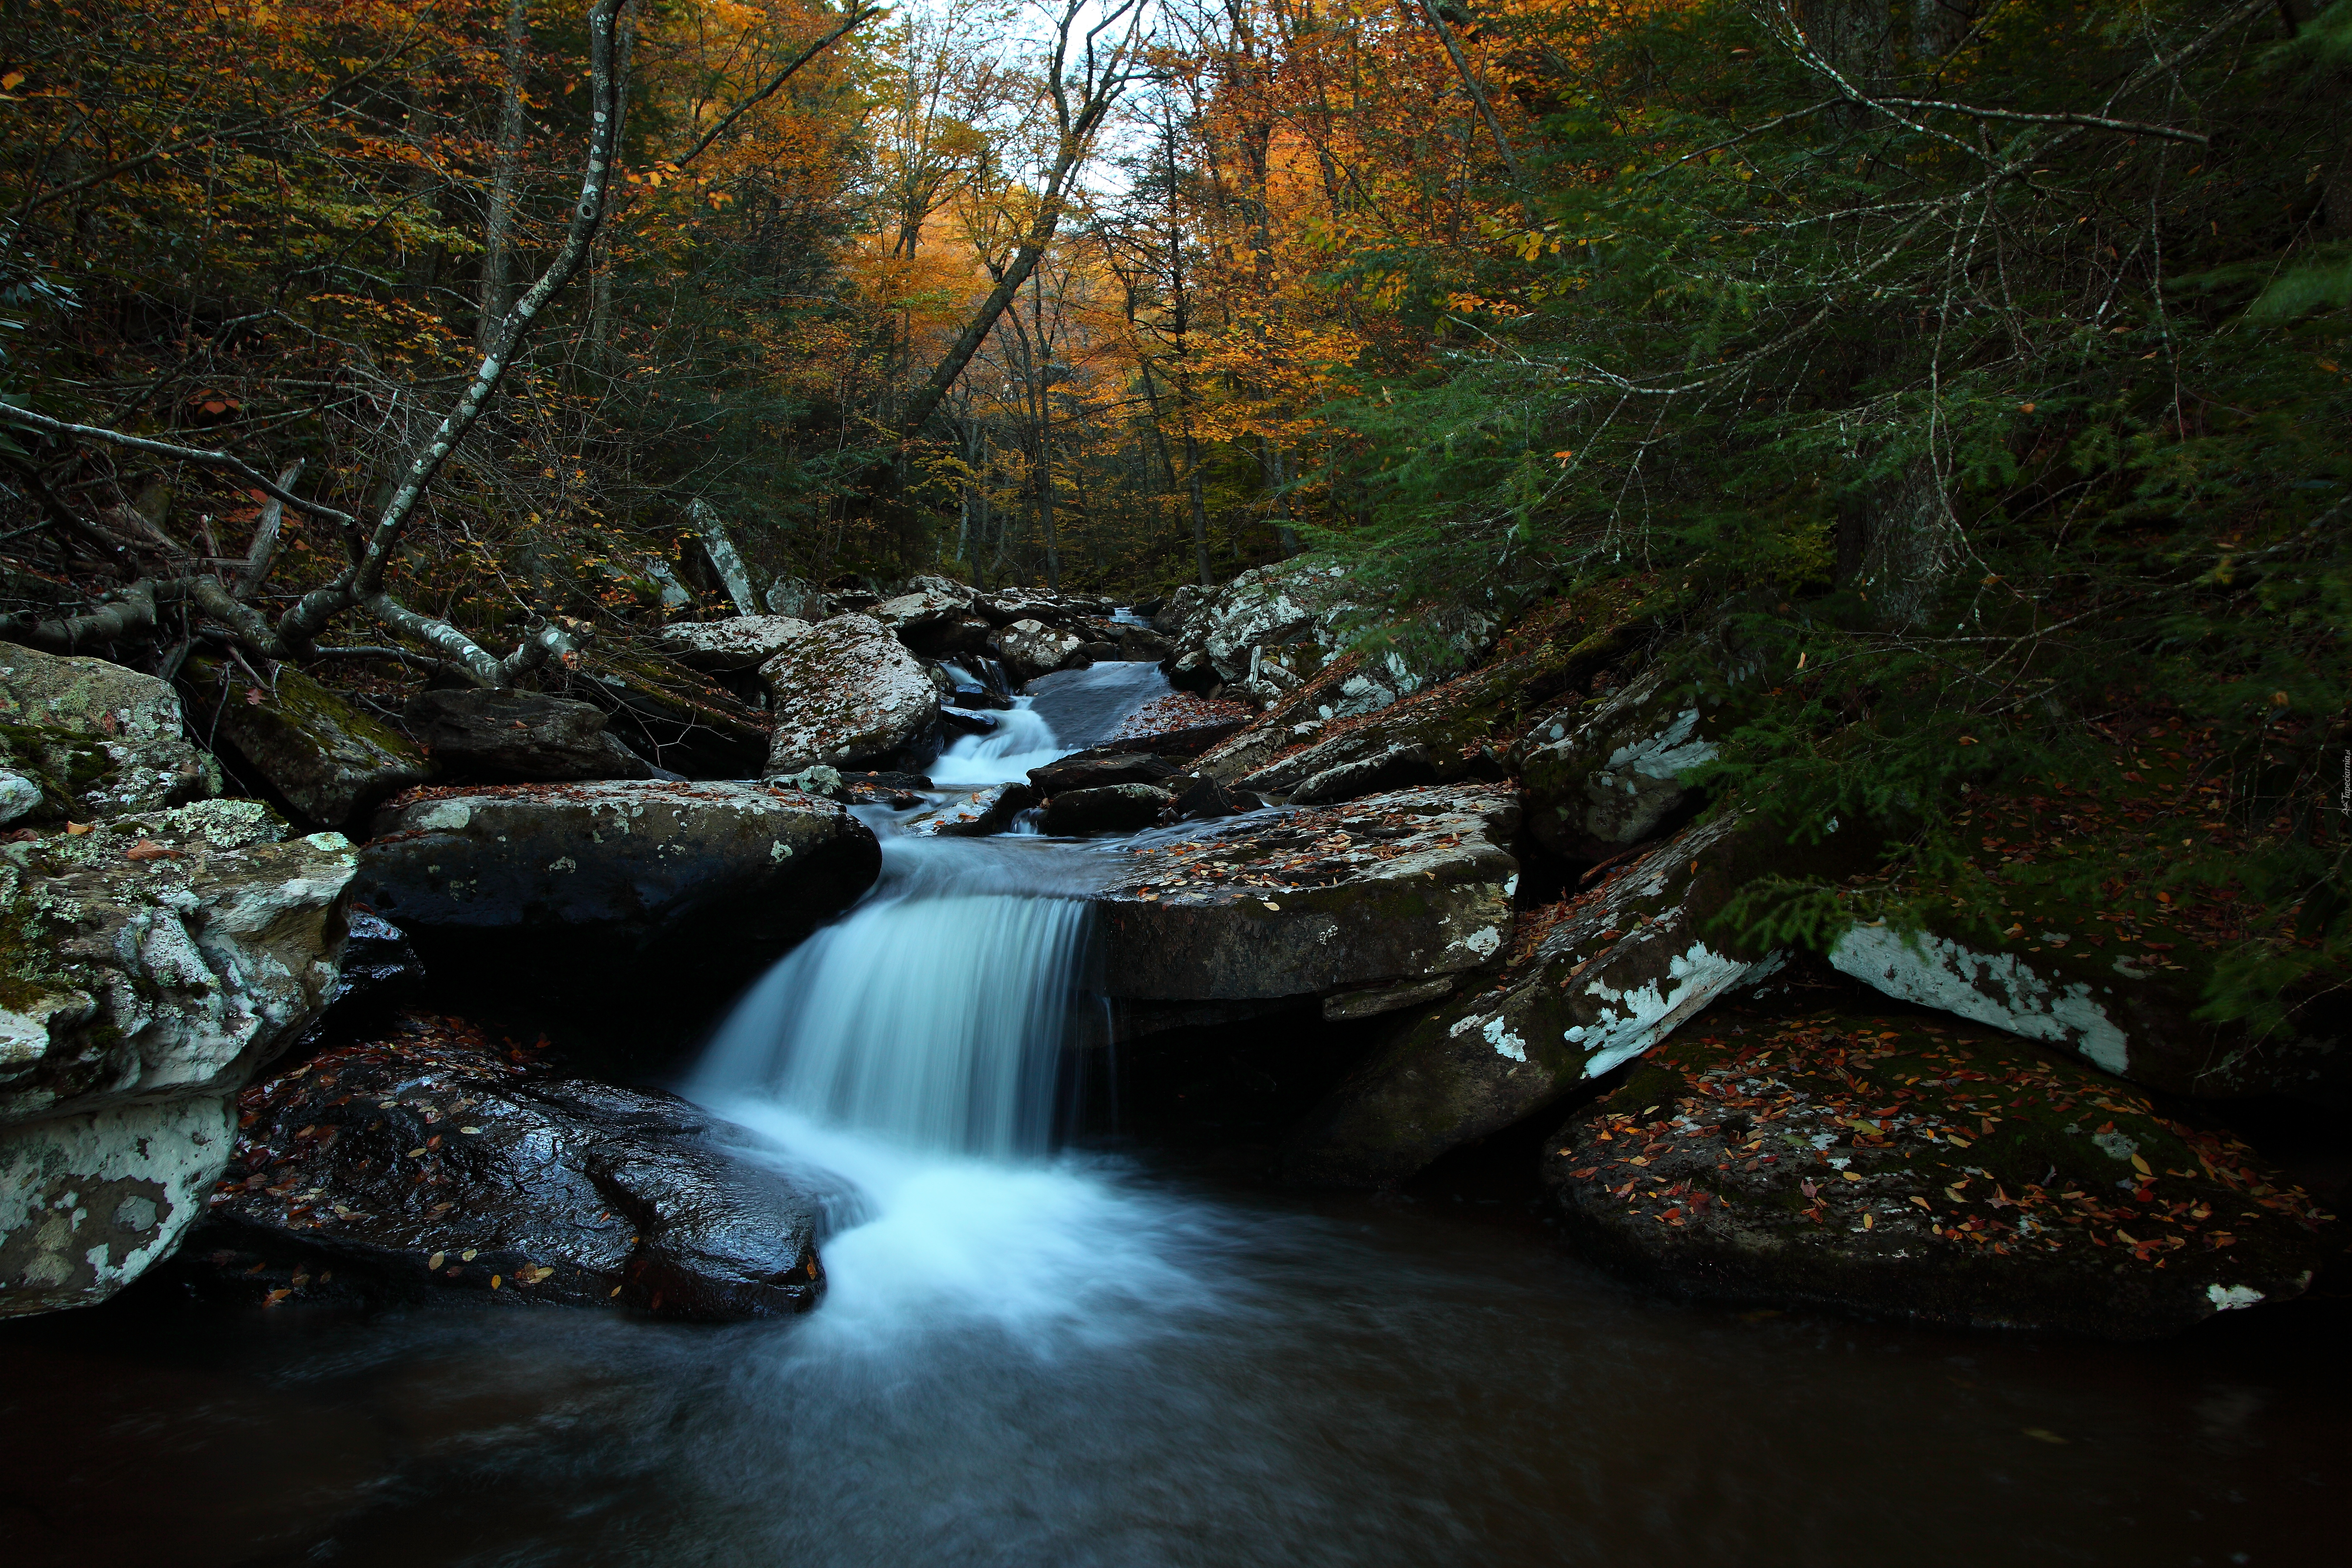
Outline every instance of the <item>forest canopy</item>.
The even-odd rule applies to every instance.
[[[6,636],[174,668],[192,645],[266,659],[454,659],[485,683],[514,679],[579,636],[727,608],[720,535],[767,581],[887,584],[919,573],[1150,596],[1318,551],[1351,573],[1364,643],[1435,672],[1460,652],[1433,628],[1602,589],[1630,595],[1654,625],[1705,633],[1687,677],[1741,714],[1717,780],[1803,823],[1885,823],[1908,870],[1869,893],[1791,883],[1746,912],[1787,935],[1905,912],[1980,877],[1982,792],[2059,795],[2161,740],[2205,825],[2177,843],[2119,828],[2078,892],[2130,861],[2220,908],[2234,942],[2213,1005],[2252,1016],[2343,967],[2347,498],[2352,500],[2352,0],[1412,0],[870,10],[711,0],[160,4],[8,0],[0,101],[0,489]]]

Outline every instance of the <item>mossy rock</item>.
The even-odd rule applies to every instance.
[[[247,768],[311,825],[339,829],[362,822],[376,806],[402,789],[431,782],[437,771],[417,744],[390,724],[365,712],[299,670],[281,666],[268,686],[254,686],[215,660],[190,659],[184,678],[216,742],[226,743]]]
[[[2131,1087],[2009,1034],[1845,1009],[1789,1021],[1721,1008],[1654,1049],[1619,1089],[1570,1119],[1542,1156],[1542,1177],[1581,1245],[1640,1278],[1690,1296],[1777,1305],[1823,1306],[1941,1323],[2058,1330],[2129,1341],[2169,1335],[2223,1310],[2299,1296],[2340,1240],[2331,1217],[2235,1139],[2168,1117]]]
[[[562,693],[593,703],[613,714],[611,731],[641,755],[665,769],[692,778],[747,778],[759,776],[768,759],[771,726],[768,715],[647,643],[624,638],[602,638],[583,654]]]

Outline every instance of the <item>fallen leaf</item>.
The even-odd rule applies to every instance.
[[[2044,1428],[2032,1427],[2022,1429],[2022,1434],[2038,1441],[2054,1445],[2066,1446],[2070,1441]]]
[[[459,1256],[462,1261],[468,1262],[475,1260],[478,1256],[478,1249],[468,1248],[461,1252]]]
[[[428,1259],[428,1270],[438,1270],[443,1267],[446,1257],[445,1253],[437,1251]]]

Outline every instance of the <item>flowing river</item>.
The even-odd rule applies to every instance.
[[[1086,887],[1113,848],[1019,836],[979,841],[900,834],[904,814],[875,813],[885,875],[859,905],[781,961],[723,1022],[682,1089],[765,1138],[775,1161],[829,1173],[828,1297],[806,1318],[709,1329],[572,1310],[228,1311],[141,1295],[0,1335],[0,1512],[14,1562],[275,1563],[946,1565],[1857,1563],[2212,1565],[2335,1561],[2344,1526],[2339,1314],[2321,1303],[2235,1315],[2173,1344],[2135,1348],[1927,1331],[1831,1318],[1684,1307],[1623,1288],[1560,1250],[1522,1192],[1422,1190],[1402,1202],[1266,1193],[1071,1124],[1063,1040],[1085,998]],[[933,774],[974,788],[1101,737],[1153,689],[1150,666],[1110,666],[1047,681],[989,737],[961,741]]]

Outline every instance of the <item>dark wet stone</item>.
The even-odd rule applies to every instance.
[[[1062,791],[1046,801],[1043,823],[1045,833],[1059,837],[1074,837],[1102,832],[1133,832],[1157,823],[1172,798],[1169,791],[1145,784],[1123,784]]]
[[[387,1038],[331,1050],[241,1097],[241,1138],[206,1221],[187,1246],[187,1268],[203,1287],[257,1295],[284,1289],[299,1299],[411,1300],[467,1291],[496,1304],[635,1308],[667,1317],[713,1321],[806,1311],[824,1290],[816,1242],[830,1196],[823,1187],[744,1156],[749,1136],[674,1096],[546,1075],[457,1020],[417,1016]]]
[[[1090,789],[1119,784],[1157,784],[1180,772],[1174,764],[1150,753],[1097,750],[1077,753],[1029,772],[1030,784],[1049,795],[1066,790]]]
[[[607,731],[608,714],[587,703],[521,690],[461,690],[423,691],[410,700],[403,714],[426,753],[446,773],[463,779],[492,783],[647,778],[647,764]]]

